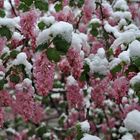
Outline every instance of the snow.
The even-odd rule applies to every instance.
[[[6,26],[10,28],[14,28],[15,27],[19,28],[19,27],[18,23],[20,19],[18,18],[20,17],[12,18],[8,18],[4,17],[6,18],[0,18],[0,25],[2,26]]]
[[[2,80],[4,78],[5,74],[3,71],[0,71],[0,80]]]
[[[88,120],[84,120],[86,121],[80,122],[81,130],[84,132],[89,132],[90,128],[90,124],[89,124]]]
[[[129,44],[129,47],[130,57],[134,58],[132,57],[140,57],[140,42],[137,40],[135,40]]]
[[[68,77],[67,78],[67,85],[73,85],[77,84],[77,82],[72,75]]]
[[[99,137],[90,135],[91,134],[84,134],[84,137],[80,140],[101,140]]]
[[[125,134],[121,139],[122,140],[135,140],[131,134],[129,133]]]
[[[108,61],[105,56],[105,52],[103,48],[102,48],[98,49],[98,50],[96,55],[92,54],[88,56],[90,57],[85,59],[85,60],[89,66],[90,68],[90,72],[93,73],[98,73],[102,75],[106,75],[108,71],[109,64]]]
[[[47,17],[49,16],[47,16],[43,16],[45,17],[41,17],[39,21],[39,22],[43,21],[46,25],[50,26],[51,24],[55,23],[55,18],[52,16]]]
[[[119,58],[115,58],[110,62],[109,66],[111,70],[112,69],[121,63],[121,59]]]
[[[120,45],[124,43],[129,43],[135,40],[136,39],[135,32],[134,30],[128,30],[120,34],[118,38],[115,40],[111,46],[111,48],[115,49],[114,50]]]
[[[14,32],[12,36],[13,39],[22,40],[23,39],[23,35],[19,34],[21,33],[15,32]]]
[[[129,130],[138,131],[136,132],[140,133],[140,112],[138,110],[134,110],[130,112],[129,112],[126,117],[124,121],[124,123],[125,127]]]
[[[118,19],[118,20],[122,19],[126,19],[124,18],[131,20],[132,16],[130,12],[126,11],[125,12],[119,11],[117,11],[111,14],[113,15],[111,15],[114,19]]]
[[[130,81],[130,83],[133,87],[136,83],[140,83],[140,72],[138,73],[137,74],[137,75],[133,77]]]
[[[124,51],[119,54],[118,58],[122,61],[128,64],[130,63],[129,50],[128,51]]]
[[[37,46],[43,44],[45,44],[47,42],[49,42],[47,41],[51,38],[50,35],[50,29],[46,29],[41,32],[39,34],[37,38]]]
[[[124,11],[128,10],[128,8],[127,4],[125,0],[117,0],[113,8],[118,9],[124,10]]]
[[[71,42],[72,36],[73,26],[70,24],[66,22],[60,21],[61,22],[57,22],[53,24],[50,28],[50,31],[53,37],[56,37],[57,35],[61,35],[61,37],[63,37],[67,42]]]
[[[72,38],[72,35],[73,29],[72,25],[66,22],[60,21],[61,22],[57,22],[53,24],[50,28],[46,29],[39,33],[38,37],[37,38],[37,46],[45,43],[48,42],[49,38],[50,40],[52,36],[53,38],[57,36],[58,35],[60,36],[68,42],[71,42]]]
[[[16,58],[12,63],[12,65],[18,65],[23,64],[25,66],[25,70],[28,75],[30,76],[31,74],[32,65],[28,62],[26,53],[22,52],[18,54]]]

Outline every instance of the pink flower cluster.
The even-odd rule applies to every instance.
[[[6,44],[6,38],[1,38],[0,36],[0,55],[3,49]]]
[[[45,54],[40,53],[36,55],[35,60],[33,67],[33,72],[35,80],[34,83],[35,81],[35,85],[37,90],[40,95],[47,96],[50,89],[51,90],[53,86],[54,73],[55,67],[55,65],[51,62],[50,62]]]
[[[79,86],[77,85],[73,85],[75,84],[71,85],[67,85],[67,89],[66,87],[67,93],[67,97],[68,103],[70,108],[78,108],[79,109],[83,107],[83,95],[81,91]]]
[[[37,12],[32,10],[33,11],[24,12],[22,15],[21,13],[20,20],[21,31],[25,37],[29,38],[33,38],[35,35],[35,33],[34,28],[37,21],[38,14],[37,13]]]
[[[83,62],[79,52],[75,49],[74,48],[70,48],[67,53],[67,58],[69,63],[71,67],[71,71],[73,76],[74,76],[75,79],[79,78],[81,74],[83,66]]]
[[[36,103],[35,102],[33,97],[34,91],[34,90],[31,84],[24,80],[22,83],[16,85],[16,91],[15,100],[13,100],[12,105],[12,109],[13,109],[15,113],[17,113],[21,115],[25,121],[31,120],[35,123],[37,123],[41,121],[43,113],[43,109]]]

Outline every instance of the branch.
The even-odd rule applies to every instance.
[[[9,0],[9,2],[10,4],[14,15],[17,17],[17,14],[13,5],[11,0]]]

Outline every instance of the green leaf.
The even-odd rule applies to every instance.
[[[4,84],[7,82],[3,79],[1,80],[0,81],[0,90],[2,90],[4,86]]]
[[[58,51],[54,48],[48,48],[46,52],[48,59],[52,61],[53,59],[54,62],[58,62],[60,59],[60,55]]]
[[[76,127],[77,131],[77,134],[76,139],[79,140],[83,137],[83,132],[82,132],[80,124],[79,123]]]
[[[87,74],[84,72],[82,72],[80,77],[80,81],[86,81],[87,79]]]
[[[98,30],[93,28],[90,32],[92,35],[96,37],[97,35],[98,37]]]
[[[132,63],[135,64],[139,69],[140,65],[140,57],[135,57],[133,58],[132,59]]]
[[[26,5],[31,6],[33,2],[33,0],[21,0],[22,3],[23,1]]]
[[[18,8],[18,9],[23,11],[24,12],[28,11],[30,9],[29,6],[28,7],[25,3],[21,2]]]
[[[121,64],[120,64],[116,66],[112,69],[111,68],[111,73],[113,74],[117,74],[115,73],[120,72],[122,68]]]
[[[9,77],[11,82],[16,83],[18,83],[20,81],[20,77],[18,75],[12,74],[13,75],[9,75],[11,76]]]
[[[38,26],[40,30],[43,30],[45,28],[46,24],[42,21],[38,23]]]
[[[55,8],[56,12],[57,12],[61,11],[63,7],[62,8],[62,3],[57,3],[54,8]]]
[[[42,137],[45,132],[46,134],[47,130],[46,126],[47,125],[43,124],[41,126],[36,129],[36,135],[40,137]]]
[[[44,43],[40,45],[35,49],[36,53],[38,51],[42,51],[48,48],[48,44],[46,43]]]
[[[84,0],[78,0],[78,6],[79,8],[83,6],[84,2]]]
[[[0,9],[0,17],[3,17],[1,18],[5,17],[5,11],[2,9]]]
[[[48,3],[42,0],[35,0],[35,4],[34,2],[36,8],[37,8],[42,11],[48,11]]]
[[[6,37],[8,40],[11,39],[12,35],[12,32],[10,31],[8,27],[4,26],[0,27],[0,36],[2,37]]]
[[[68,50],[70,46],[70,43],[68,42],[60,36],[56,36],[53,40],[53,43],[56,48],[56,50],[63,54],[67,54],[66,53]]]
[[[86,62],[83,67],[85,72],[86,72],[86,73],[90,71],[90,68],[88,64]]]
[[[12,58],[16,58],[16,57],[19,53],[19,51],[15,50],[14,50],[10,52],[10,57]]]

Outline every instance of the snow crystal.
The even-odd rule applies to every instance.
[[[140,132],[140,112],[138,110],[134,110],[130,112],[129,112],[126,117],[124,121],[124,123],[125,127],[129,130],[133,130],[138,132],[139,134]]]
[[[86,120],[82,122],[80,122],[81,130],[84,132],[89,132],[90,128],[90,125],[88,121]]]
[[[101,140],[99,137],[90,135],[91,134],[84,134],[84,137],[80,140]]]

